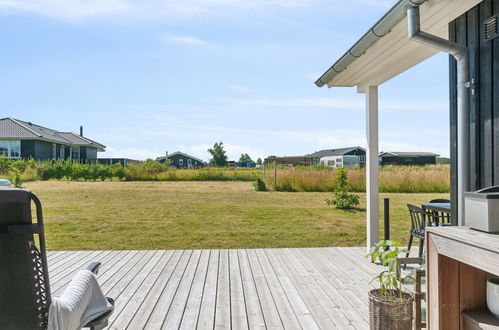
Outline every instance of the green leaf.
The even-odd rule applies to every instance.
[[[412,284],[416,283],[416,279],[412,276],[409,275],[404,278],[404,283],[408,284]]]
[[[401,243],[397,241],[389,240],[387,240],[386,243],[387,246],[394,247],[400,247],[401,245]]]

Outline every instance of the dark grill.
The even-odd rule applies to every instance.
[[[495,38],[499,35],[498,31],[497,16],[498,15],[490,17],[486,20],[485,21],[483,25],[484,33],[484,39],[488,41],[489,40],[491,40]]]

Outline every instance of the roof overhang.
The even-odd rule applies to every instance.
[[[345,68],[335,69],[345,56],[350,56],[351,50],[355,51],[355,46],[359,44],[362,38],[325,73],[315,83],[320,87],[326,83],[329,87],[350,87],[357,86],[361,88],[368,86],[376,86],[381,84],[436,54],[438,50],[420,44],[408,38],[406,16],[392,27],[391,31],[373,43],[365,52],[357,57]],[[420,5],[421,15],[421,30],[448,40],[448,24],[481,2],[483,0],[428,0]],[[402,3],[407,1],[401,0],[390,9],[385,17],[391,12],[399,7]],[[365,34],[363,38],[366,38],[375,26]],[[332,78],[326,79],[332,74]]]

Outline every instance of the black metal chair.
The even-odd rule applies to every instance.
[[[34,329],[47,329],[48,314],[51,298],[46,255],[42,209],[39,199],[31,192],[19,189],[0,189],[0,326],[1,330]],[[113,310],[100,315],[85,326],[94,329],[101,329],[107,325],[108,319]],[[87,269],[96,274],[101,263],[92,263]],[[32,222],[31,202],[35,203],[37,223]],[[110,304],[114,306],[114,302],[111,298],[107,298]]]
[[[448,226],[452,225],[452,219],[450,211],[448,209],[430,205],[424,205],[423,208],[427,217],[427,226]]]
[[[426,216],[425,211],[421,208],[415,205],[407,204],[410,216],[411,222],[411,226],[408,245],[408,252],[405,257],[408,257],[412,246],[413,239],[418,237],[419,241],[419,247],[418,256],[422,257],[423,253],[424,243],[425,238]]]

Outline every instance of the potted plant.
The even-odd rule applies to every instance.
[[[401,277],[397,260],[398,254],[407,253],[406,249],[402,248],[400,243],[388,240],[384,240],[373,246],[366,257],[370,257],[373,262],[379,262],[385,269],[372,279],[379,283],[379,289],[374,289],[369,292],[369,309],[370,329],[395,330],[399,330],[412,329],[413,307],[413,296],[401,290],[404,283],[412,283],[416,280],[411,276]]]

